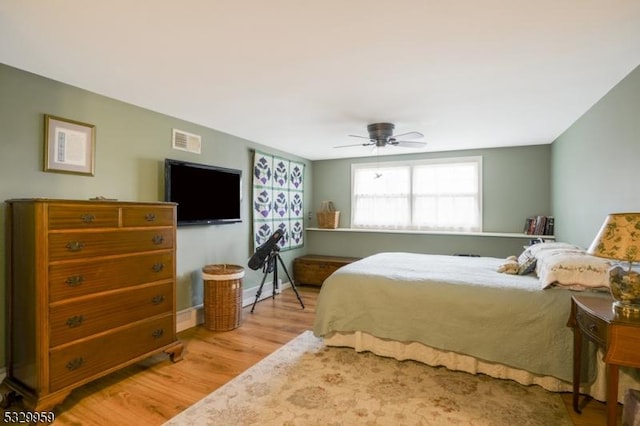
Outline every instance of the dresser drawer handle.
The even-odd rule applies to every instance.
[[[158,305],[164,302],[165,298],[164,295],[157,295],[152,298],[152,304],[154,305]]]
[[[77,275],[75,276],[71,276],[66,279],[65,282],[68,286],[73,287],[80,285],[84,280],[84,277],[81,275]]]
[[[84,223],[89,224],[93,223],[95,220],[95,215],[91,214],[85,214],[81,216],[81,219]]]
[[[152,270],[157,273],[162,271],[164,268],[164,264],[162,263],[156,263],[152,266]]]
[[[597,325],[592,323],[587,326],[588,330],[592,332],[596,332],[598,329]]]
[[[164,241],[164,236],[162,235],[155,235],[152,239],[153,244],[158,245],[162,244]]]
[[[66,324],[69,328],[73,328],[77,327],[81,325],[84,319],[82,315],[75,315],[77,316],[70,317],[66,322]]]
[[[145,214],[145,220],[149,222],[154,222],[156,219],[156,215],[153,213],[149,213]]]
[[[153,331],[152,336],[154,339],[158,339],[162,337],[164,333],[163,329],[157,329]]]
[[[68,243],[67,243],[65,247],[70,251],[72,252],[76,252],[81,251],[84,247],[84,243],[83,243],[79,241],[73,241]]]
[[[77,357],[79,358],[75,358],[67,363],[66,366],[67,370],[72,371],[76,370],[80,367],[81,367],[84,362],[83,358],[81,357]]]

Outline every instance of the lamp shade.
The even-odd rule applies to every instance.
[[[588,253],[600,257],[631,262],[636,262],[640,261],[640,213],[616,213],[608,215],[601,228],[588,250]]]

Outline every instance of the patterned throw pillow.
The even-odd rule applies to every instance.
[[[537,259],[535,258],[530,258],[525,261],[519,265],[518,275],[526,275],[532,273],[535,269],[537,261]]]

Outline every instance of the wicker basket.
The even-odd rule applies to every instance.
[[[242,279],[244,275],[244,268],[238,265],[222,264],[216,265],[208,265],[203,268],[202,272],[204,287],[204,325],[208,330],[217,331],[227,331],[238,327],[241,323],[242,311]]]
[[[338,227],[340,211],[323,211],[317,213],[317,220],[319,228],[328,229],[335,229]]]
[[[319,228],[330,229],[335,229],[338,227],[340,212],[336,210],[334,205],[332,201],[321,201],[321,207],[320,212],[317,213],[317,220]]]

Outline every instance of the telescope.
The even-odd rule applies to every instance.
[[[257,270],[262,267],[272,251],[275,249],[277,250],[277,245],[284,235],[283,230],[277,229],[269,238],[269,239],[257,248],[253,256],[249,259],[248,266],[253,270]]]
[[[279,254],[280,248],[277,243],[284,237],[284,230],[278,229],[270,236],[268,240],[258,247],[253,255],[248,261],[248,265],[252,270],[256,270],[263,268],[264,275],[256,293],[255,299],[251,311],[253,313],[257,302],[260,298],[267,277],[271,272],[273,276],[272,284],[273,288],[273,292],[272,297],[275,298],[278,285],[278,263],[280,264],[286,275],[303,310],[304,304],[298,292],[294,281],[289,274],[285,265]]]

